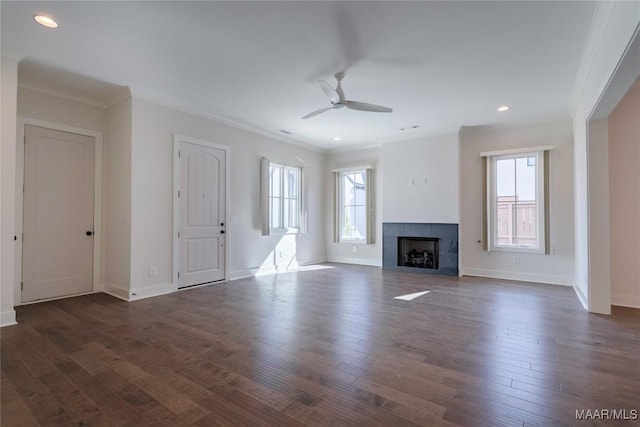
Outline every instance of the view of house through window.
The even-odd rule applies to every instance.
[[[366,241],[367,235],[367,194],[366,189],[367,183],[365,170],[360,170],[356,171],[348,171],[340,173],[339,192],[339,235],[341,241]]]
[[[300,168],[285,166],[271,163],[270,168],[270,186],[269,193],[270,227],[273,229],[297,229],[300,225],[300,188],[301,172]]]

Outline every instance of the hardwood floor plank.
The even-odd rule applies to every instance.
[[[34,377],[12,349],[8,347],[5,340],[2,344],[2,369],[13,385],[33,417],[39,425],[48,426],[67,426],[73,424],[74,422],[65,409],[56,399],[44,385]]]
[[[442,277],[328,263],[321,269],[248,278],[128,303],[100,294],[16,307],[19,324],[1,329],[1,425],[208,426],[216,425],[297,426],[554,426],[575,425],[575,409],[638,409],[640,382],[640,310],[614,307],[611,317],[585,313],[571,288],[478,278]],[[394,300],[395,296],[431,290],[413,301]]]
[[[36,420],[31,413],[29,408],[21,398],[19,394],[16,390],[11,381],[3,372],[0,376],[0,394],[2,413],[0,417],[0,426],[37,426],[38,424]],[[17,423],[13,423],[17,420]]]

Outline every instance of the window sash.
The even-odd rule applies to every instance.
[[[370,212],[369,195],[370,191],[369,184],[369,175],[366,170],[350,170],[336,173],[338,177],[337,190],[338,197],[337,210],[337,219],[338,221],[337,234],[338,241],[347,242],[369,242],[369,220]],[[352,199],[348,202],[346,200],[346,189],[347,179],[351,182]],[[356,237],[352,236],[360,229],[360,236]],[[358,179],[358,175],[362,175],[362,183]],[[359,198],[357,192],[360,191]]]
[[[282,165],[271,163],[269,171],[269,208],[270,218],[269,225],[271,230],[300,230],[301,226],[301,193],[302,175],[301,168]]]
[[[548,167],[549,163],[549,150],[544,146],[545,150],[537,151],[516,150],[510,153],[501,152],[497,155],[489,156],[483,156],[483,204],[485,205],[483,227],[483,249],[489,251],[505,251],[539,253],[549,253],[549,211],[548,207],[549,185]],[[536,202],[535,213],[536,227],[535,234],[536,246],[500,243],[498,239],[498,225],[497,168],[497,161],[508,159],[530,158],[535,157],[535,198]],[[517,185],[516,178],[517,174],[514,169],[514,185]],[[514,204],[517,208],[517,199]],[[529,212],[525,215],[534,214]]]
[[[540,249],[540,234],[539,207],[542,202],[539,196],[540,191],[539,170],[535,165],[537,163],[538,153],[526,153],[524,154],[495,156],[492,160],[492,164],[495,178],[493,188],[496,192],[492,201],[492,207],[495,213],[493,218],[494,242],[494,247]],[[501,202],[500,197],[512,197],[510,196],[500,196],[497,192],[499,187],[498,162],[512,161],[512,165],[508,165],[509,169],[513,165],[513,177],[509,176],[507,185],[513,187],[507,191],[509,195],[513,194],[513,200],[505,200]],[[520,200],[521,191],[521,184],[525,185],[520,178],[524,178],[520,169],[526,161],[527,167],[534,167],[533,183],[535,187],[533,196],[534,200]],[[531,206],[526,206],[532,202],[534,203],[533,207],[535,215],[535,221],[533,233],[526,234],[525,223],[524,219],[528,212],[531,218]],[[504,217],[506,213],[507,223],[500,227],[500,217]],[[535,158],[533,166],[528,166],[530,158]],[[534,239],[533,244],[523,243],[527,239]],[[507,235],[501,235],[499,231],[503,231],[506,225]],[[504,241],[506,237],[510,241]]]

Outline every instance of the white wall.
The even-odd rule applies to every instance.
[[[2,56],[0,73],[1,91],[1,115],[0,152],[1,156],[0,163],[0,211],[1,215],[0,226],[0,326],[15,324],[14,297],[14,287],[15,269],[14,265],[15,205],[16,163],[16,133],[17,77],[17,62],[11,59]]]
[[[571,123],[568,118],[564,120],[532,124],[508,128],[466,128],[461,131],[460,142],[461,199],[460,272],[464,275],[469,275],[568,285],[573,285],[574,250],[573,215],[573,155]],[[550,152],[550,192],[549,196],[551,255],[502,252],[488,252],[482,250],[482,244],[477,242],[483,238],[482,209],[482,173],[481,152],[540,146],[551,145],[555,148]],[[515,264],[514,257],[518,257],[521,263]]]
[[[79,128],[92,130],[100,132],[104,134],[106,130],[106,109],[62,97],[41,92],[19,86],[17,106],[19,116],[27,117],[40,120]]]
[[[130,290],[140,296],[168,291],[172,280],[173,146],[174,133],[231,147],[229,167],[231,171],[229,214],[231,218],[227,231],[230,254],[230,279],[255,274],[260,268],[269,269],[280,263],[274,256],[274,250],[284,236],[277,236],[261,237],[259,210],[260,157],[265,156],[275,163],[305,166],[306,198],[308,210],[308,233],[300,235],[288,242],[296,245],[297,260],[300,264],[324,261],[326,257],[324,237],[325,233],[323,213],[325,165],[324,154],[274,140],[150,102],[134,98],[132,108],[131,271]],[[157,267],[157,277],[149,277],[148,270],[151,265]]]
[[[382,210],[383,192],[382,188],[384,180],[381,158],[381,147],[347,152],[338,152],[329,154],[327,160],[327,169],[323,176],[325,184],[326,200],[323,211],[326,227],[325,236],[327,244],[327,261],[377,266],[382,266]],[[375,235],[373,244],[353,244],[334,242],[333,231],[335,189],[333,175],[331,171],[338,168],[357,167],[360,166],[373,166],[375,213]]]
[[[610,259],[611,304],[628,306],[640,308],[640,166],[640,105],[640,80],[627,93],[608,118],[609,179]]]
[[[603,173],[601,165],[593,170],[589,170],[589,159],[588,122],[616,71],[618,65],[640,23],[640,2],[614,1],[616,2],[599,2],[576,82],[571,110],[573,114],[574,144],[575,224],[575,288],[583,304],[591,311],[606,314],[610,313],[610,288],[608,271],[604,272],[597,271],[603,268],[595,262],[590,263],[590,256],[594,259],[603,256],[602,251],[598,252],[596,235],[608,235],[609,220],[590,210],[590,200],[597,206],[599,200],[608,200],[608,186],[600,191],[590,188],[590,182],[598,182],[598,174]],[[598,143],[593,139],[591,143]],[[598,159],[591,159],[596,163]]]
[[[131,140],[132,131],[131,120],[132,102],[131,98],[127,98],[107,109],[107,136],[104,157],[104,197],[105,201],[103,223],[105,231],[105,243],[103,272],[105,276],[104,283],[104,290],[125,299],[129,298],[131,255],[131,156],[132,151]]]
[[[459,196],[458,134],[451,134],[420,139],[384,144],[381,151],[382,163],[383,222],[444,223],[458,223]]]

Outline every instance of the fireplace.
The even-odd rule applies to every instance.
[[[398,236],[398,266],[438,270],[439,257],[439,239],[427,237],[414,237]]]
[[[458,224],[444,223],[392,223],[384,222],[383,227],[383,269],[397,270],[430,275],[443,275],[458,276]]]

